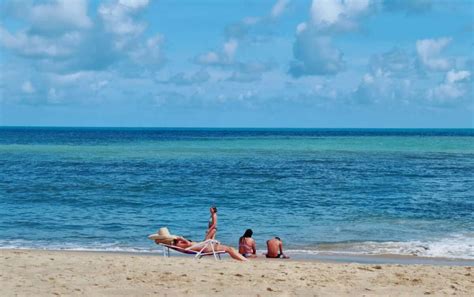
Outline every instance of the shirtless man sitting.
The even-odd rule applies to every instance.
[[[280,238],[276,237],[267,241],[267,250],[266,257],[269,258],[282,258],[286,259],[289,258],[288,256],[283,253],[283,244]]]

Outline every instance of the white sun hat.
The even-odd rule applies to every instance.
[[[152,240],[156,240],[160,242],[167,243],[171,243],[173,240],[178,238],[178,236],[170,234],[170,233],[167,227],[161,227],[158,232],[150,235],[147,237]]]

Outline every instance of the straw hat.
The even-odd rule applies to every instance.
[[[149,239],[158,241],[164,243],[169,243],[178,238],[179,237],[175,235],[171,235],[168,229],[169,228],[163,227],[161,228],[160,228],[158,232],[154,234],[149,235],[148,237]]]

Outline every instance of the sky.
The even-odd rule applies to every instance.
[[[0,1],[0,126],[101,126],[124,127],[223,127],[448,128],[474,128],[474,0],[435,1],[423,0],[181,0],[121,0],[99,1],[73,0],[23,1]]]

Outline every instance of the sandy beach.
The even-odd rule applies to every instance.
[[[437,296],[448,295],[469,296],[474,290],[474,269],[470,266],[403,265],[397,264],[390,265],[330,263],[311,261],[279,260],[258,260],[241,263],[226,258],[221,261],[215,261],[211,258],[196,260],[190,257],[178,257],[164,258],[158,255],[60,251],[0,250],[0,296],[210,296],[349,296],[413,296],[428,295]]]

